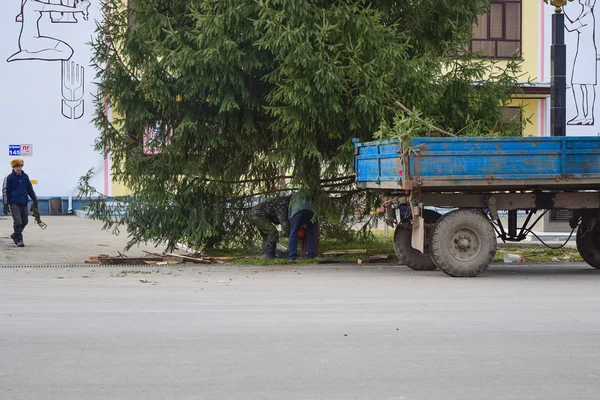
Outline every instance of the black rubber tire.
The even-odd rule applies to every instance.
[[[593,230],[589,231],[580,224],[577,231],[576,238],[576,246],[579,253],[585,262],[596,269],[600,269],[600,226],[596,225]]]
[[[412,229],[402,225],[398,225],[395,230],[394,237],[394,248],[400,263],[414,270],[423,271],[431,271],[437,268],[430,256],[429,251],[429,239],[432,228],[428,228],[428,225],[432,227],[442,215],[432,210],[424,209],[422,214],[426,224],[425,239],[426,237],[425,249],[425,253],[421,253],[412,247],[411,241],[412,235]]]
[[[466,209],[459,209],[446,214],[440,218],[434,227],[430,241],[430,249],[432,260],[438,268],[448,275],[455,277],[474,277],[485,271],[495,256],[497,244],[495,231],[487,217],[478,210]]]

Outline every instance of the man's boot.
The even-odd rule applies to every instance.
[[[12,239],[16,246],[17,245],[18,247],[19,240],[18,242],[17,235],[16,233],[12,233],[10,236],[11,240]]]
[[[18,247],[24,247],[23,238],[22,229],[18,229],[13,233],[14,237],[13,239]]]
[[[263,258],[271,258],[269,257],[270,251],[270,242],[264,241],[262,243]]]
[[[275,249],[274,242],[264,242],[264,254],[265,258],[269,259],[273,259],[276,258],[275,253]]]
[[[277,242],[270,242],[269,253],[269,258],[273,259],[277,258],[276,250],[277,246]]]

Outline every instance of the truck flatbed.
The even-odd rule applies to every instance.
[[[360,187],[372,189],[411,189],[418,185],[423,192],[432,191],[481,191],[541,189],[554,190],[582,189],[600,189],[600,137],[518,137],[484,138],[469,137],[465,138],[413,138],[404,150],[400,141],[388,141],[363,143],[355,142],[355,163],[356,179]]]
[[[496,251],[497,239],[505,241],[522,241],[541,218],[551,209],[565,209],[571,211],[570,226],[576,233],[577,249],[584,260],[593,267],[600,269],[600,137],[508,137],[496,138],[470,137],[466,138],[415,138],[404,144],[397,140],[362,143],[355,141],[355,178],[358,186],[379,193],[386,211],[386,222],[395,227],[394,242],[396,252],[401,262],[412,269],[424,271],[439,268],[448,275],[460,277],[476,276],[487,268]],[[520,229],[517,225],[517,213],[521,209],[528,215]],[[499,210],[508,210],[508,224],[506,230],[499,217]],[[455,210],[443,214],[433,211],[431,207],[447,207]]]

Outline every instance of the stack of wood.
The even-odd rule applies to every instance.
[[[201,256],[196,254],[188,255],[172,253],[166,253],[163,255],[158,255],[154,254],[142,257],[126,257],[120,256],[116,257],[112,257],[106,254],[100,254],[97,256],[92,256],[84,262],[87,264],[114,265],[131,265],[152,264],[159,265],[182,264],[188,263],[197,264],[210,264],[214,262],[227,262],[235,260],[235,257],[213,257]]]

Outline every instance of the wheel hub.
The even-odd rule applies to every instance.
[[[475,258],[480,252],[479,236],[473,231],[469,229],[459,229],[453,233],[450,242],[450,252],[455,258],[461,261],[469,261]]]
[[[462,251],[467,251],[470,247],[470,240],[463,236],[458,240],[457,245],[457,247]]]

